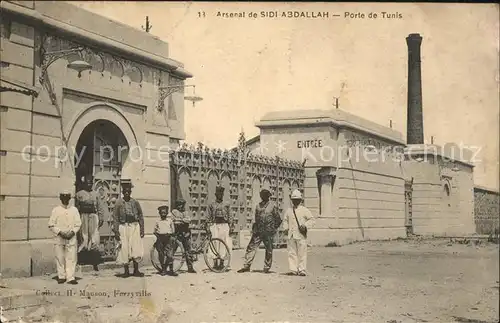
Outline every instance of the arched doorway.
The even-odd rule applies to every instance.
[[[449,180],[448,179],[444,179],[443,182],[443,190],[442,194],[444,203],[449,207],[451,207],[451,184]]]
[[[77,141],[74,160],[76,180],[75,181],[76,191],[80,190],[82,182],[89,176],[93,178],[94,182],[94,191],[96,192],[107,201],[108,209],[104,217],[104,225],[99,229],[100,235],[100,248],[103,259],[112,259],[115,255],[115,244],[114,235],[112,232],[112,214],[116,201],[120,196],[120,181],[122,168],[128,156],[129,149],[129,145],[123,133],[118,126],[108,120],[98,119],[90,123],[85,127]]]

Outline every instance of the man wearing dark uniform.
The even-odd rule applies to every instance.
[[[245,259],[245,263],[242,269],[238,270],[239,273],[249,272],[257,250],[261,242],[263,242],[266,250],[265,255],[264,272],[269,273],[272,263],[273,243],[273,239],[282,221],[276,204],[270,200],[271,192],[264,188],[260,193],[261,201],[256,207],[255,214],[255,221],[252,227],[252,236],[246,250]]]
[[[124,273],[123,277],[129,277],[129,262],[132,261],[134,269],[133,275],[140,278],[144,275],[139,270],[139,263],[143,258],[143,254],[144,220],[142,209],[138,201],[131,197],[131,193],[133,185],[130,180],[122,180],[121,184],[123,197],[117,201],[114,211],[114,223],[113,230],[116,238],[119,242],[118,248],[117,263],[124,266]]]
[[[171,216],[173,220],[175,228],[175,233],[178,240],[182,243],[184,250],[184,255],[188,270],[189,273],[196,273],[193,267],[193,264],[191,256],[191,232],[190,225],[191,219],[189,215],[185,211],[185,207],[186,201],[182,199],[176,200],[176,207],[171,212]]]
[[[93,190],[93,177],[87,177],[83,188],[76,193],[75,198],[75,206],[80,213],[82,225],[77,237],[79,238],[80,242],[78,249],[80,262],[86,264],[84,263],[92,264],[95,271],[98,271],[98,264],[102,262],[101,255],[99,250],[100,238],[99,228],[103,225],[105,215],[105,211],[108,207],[104,199],[100,198]]]
[[[230,212],[230,208],[229,204],[223,202],[224,192],[225,188],[217,185],[215,194],[216,198],[215,202],[209,205],[208,210],[207,224],[209,228],[213,238],[218,238],[225,242],[228,248],[230,253],[232,252],[232,239],[230,235],[233,230],[234,222]],[[215,266],[221,268],[222,268],[224,264],[220,263]],[[229,263],[227,270],[230,270]],[[225,254],[220,256],[224,258]]]

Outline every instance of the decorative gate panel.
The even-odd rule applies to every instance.
[[[260,201],[260,190],[267,187],[272,193],[271,199],[277,203],[281,215],[291,204],[289,197],[293,188],[302,189],[305,176],[304,169],[300,162],[250,154],[244,145],[244,136],[240,134],[240,148],[229,151],[217,149],[209,149],[199,142],[198,147],[183,145],[176,151],[171,152],[172,184],[173,198],[181,197],[186,200],[186,209],[192,217],[193,233],[193,243],[198,244],[204,233],[203,229],[207,216],[208,205],[215,200],[215,186],[220,185],[225,188],[224,201],[230,204],[230,209],[236,221],[235,230],[233,234],[234,246],[239,247],[238,234],[240,230],[251,230],[254,216],[255,205]],[[275,239],[275,245],[286,245],[284,238],[279,232]],[[171,206],[174,207],[174,199]]]
[[[406,231],[407,235],[412,235],[413,233],[412,212],[412,189],[413,179],[409,181],[405,181],[405,221]]]
[[[93,190],[99,195],[104,196],[108,207],[107,214],[104,214],[104,221],[103,226],[99,229],[100,237],[100,250],[103,258],[107,260],[116,258],[116,243],[112,229],[113,220],[112,216],[115,204],[119,198],[121,193],[120,186],[120,181],[122,166],[122,162],[126,155],[119,155],[119,152],[125,151],[119,148],[127,145],[120,131],[113,123],[103,122],[94,126],[94,154],[93,158],[94,162],[93,172],[94,182]]]

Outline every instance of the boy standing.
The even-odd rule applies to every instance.
[[[175,234],[175,228],[172,217],[167,217],[169,208],[165,205],[163,205],[157,208],[161,219],[157,221],[154,230],[154,234],[157,239],[155,245],[159,255],[159,259],[161,264],[162,269],[160,274],[163,275],[178,276],[178,274],[174,272],[173,267],[173,244],[175,241],[174,232]]]

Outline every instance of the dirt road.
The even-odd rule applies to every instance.
[[[43,322],[53,322],[57,319],[64,322],[310,322],[499,322],[499,266],[498,245],[474,245],[450,244],[447,240],[370,242],[332,248],[312,248],[309,253],[308,268],[311,274],[307,277],[290,277],[282,274],[287,271],[287,259],[285,250],[276,250],[273,267],[274,273],[266,274],[259,272],[263,265],[263,249],[258,253],[253,268],[256,272],[239,274],[234,271],[241,267],[243,251],[235,251],[233,271],[223,274],[203,272],[205,265],[201,262],[196,263],[199,274],[182,273],[178,278],[157,276],[151,268],[146,269],[146,278],[115,278],[115,271],[101,271],[98,276],[84,274],[78,286],[58,285],[50,277],[2,280],[2,285],[14,288],[30,288],[53,293],[60,292],[61,296],[46,296],[51,303],[31,314],[32,319],[44,318]],[[70,297],[68,290],[74,290]]]

